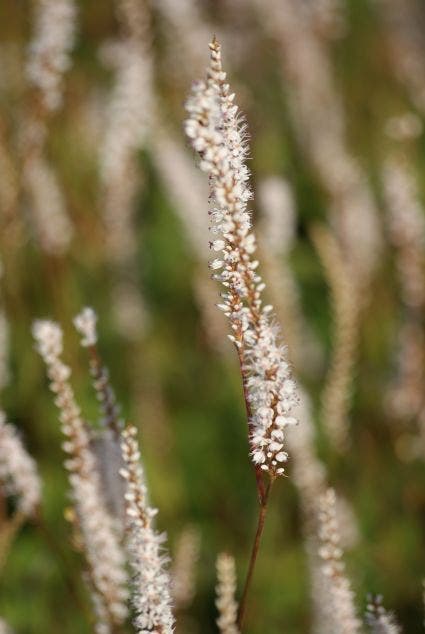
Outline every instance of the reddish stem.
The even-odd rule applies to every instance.
[[[241,634],[246,611],[248,595],[252,580],[258,553],[264,528],[268,505],[268,502],[271,488],[274,480],[270,480],[269,484],[265,490],[264,494],[260,499],[260,506],[257,527],[252,549],[248,570],[240,603],[237,625]],[[264,484],[262,480],[262,485],[264,488]]]

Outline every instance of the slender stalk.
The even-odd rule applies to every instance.
[[[264,528],[270,493],[274,479],[271,479],[266,489],[264,494],[260,499],[260,504],[257,528],[252,548],[250,560],[239,609],[237,625],[240,632],[242,631],[247,604],[247,599],[253,576],[258,553]]]
[[[90,357],[90,362],[93,373],[94,380],[100,382],[99,392],[103,395],[104,417],[107,424],[113,433],[116,440],[119,441],[121,432],[122,431],[115,399],[115,394],[112,393],[112,388],[108,385],[109,381],[108,380],[109,374],[103,365],[101,357],[96,344],[88,346],[88,350]]]

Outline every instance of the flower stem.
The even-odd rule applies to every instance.
[[[239,609],[237,625],[240,633],[242,630],[247,604],[248,595],[251,584],[260,545],[264,527],[267,511],[270,492],[274,480],[270,480],[264,493],[260,498],[260,504],[257,528],[251,553],[249,565]]]

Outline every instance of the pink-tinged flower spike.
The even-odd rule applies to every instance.
[[[7,495],[17,496],[18,500],[17,505],[17,511],[23,515],[27,516],[31,516],[40,502],[41,494],[41,483],[35,461],[27,452],[22,443],[15,426],[6,422],[6,417],[3,411],[0,410],[0,490]]]
[[[381,594],[375,597],[368,597],[368,603],[365,618],[367,625],[369,625],[372,634],[401,634],[401,629],[396,622],[394,615],[386,610],[383,606]]]
[[[236,347],[239,355],[249,422],[249,439],[252,459],[256,468],[268,473],[272,479],[284,473],[284,465],[288,457],[283,445],[285,428],[297,422],[290,412],[298,401],[295,384],[292,379],[285,348],[279,341],[279,330],[271,315],[272,307],[263,304],[261,296],[265,286],[257,272],[258,261],[254,259],[256,242],[247,205],[252,195],[248,183],[249,171],[245,163],[248,151],[246,126],[241,123],[241,116],[222,69],[220,46],[215,39],[210,45],[211,59],[206,80],[195,84],[186,106],[189,116],[185,126],[187,135],[201,158],[200,168],[209,175],[211,208],[210,212],[212,240],[211,249],[218,255],[210,263],[214,278],[222,283],[225,288],[219,307],[229,319],[232,331],[229,337]]]
[[[319,511],[318,515],[319,525],[318,533],[320,544],[319,555],[323,563],[322,567],[323,583],[327,587],[328,603],[326,608],[333,628],[329,634],[360,634],[360,622],[356,615],[354,600],[354,594],[350,587],[350,583],[345,573],[345,566],[343,560],[343,551],[340,545],[340,536],[336,513],[336,497],[334,489],[329,489],[319,498]]]
[[[147,490],[144,480],[144,476],[140,460],[140,452],[137,440],[137,430],[131,425],[122,432],[122,454],[125,466],[120,472],[126,482],[127,490],[125,497],[127,520],[129,561],[134,574],[133,579],[132,604],[136,614],[134,624],[138,634],[171,634],[174,629],[174,620],[171,608],[170,578],[166,569],[169,559],[163,552],[163,546],[166,536],[155,531],[153,525],[153,519],[156,514],[157,510],[149,506],[147,499]]]
[[[62,350],[62,330],[56,323],[45,320],[34,322],[33,334],[37,344],[37,349],[46,364],[51,390],[56,396],[55,403],[60,411],[60,420],[63,432],[66,438],[63,447],[69,457],[65,462],[65,466],[69,473],[69,480],[84,552],[88,563],[88,578],[92,587],[92,597],[97,617],[96,630],[97,634],[110,634],[115,626],[123,622],[127,615],[126,601],[127,597],[126,583],[127,579],[124,568],[125,561],[114,526],[113,520],[106,508],[101,489],[101,485],[95,459],[90,447],[90,436],[76,401],[69,379],[71,371],[61,360]]]

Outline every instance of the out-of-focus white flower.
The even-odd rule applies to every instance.
[[[0,619],[0,634],[13,634],[13,632],[12,630],[6,622],[2,619]]]
[[[174,561],[171,572],[172,586],[172,595],[176,608],[183,608],[189,606],[193,599],[195,592],[195,582],[196,564],[198,563],[200,547],[200,535],[199,530],[195,527],[190,525],[185,527],[179,537],[174,557]]]
[[[387,37],[388,47],[391,57],[392,66],[398,79],[406,87],[412,102],[420,111],[425,112],[425,72],[423,61],[425,50],[423,39],[422,16],[422,4],[411,0],[398,1],[400,0],[375,0],[375,3],[380,10]]]
[[[251,0],[270,35],[275,38],[280,51],[285,82],[285,91],[289,97],[289,106],[300,144],[309,159],[329,197],[330,218],[348,259],[352,262],[359,278],[366,284],[377,263],[382,244],[382,240],[377,211],[364,171],[351,153],[346,136],[346,119],[342,100],[335,84],[328,52],[322,38],[316,33],[310,13],[306,9],[306,3],[299,0]]]
[[[117,11],[124,37],[104,51],[104,60],[113,68],[115,80],[105,117],[103,141],[100,145],[100,174],[102,185],[102,205],[105,234],[106,255],[114,271],[112,308],[116,323],[122,335],[128,339],[137,340],[146,325],[146,308],[138,284],[137,266],[135,257],[138,246],[138,233],[135,226],[138,193],[141,183],[141,174],[137,159],[137,152],[146,145],[153,121],[155,106],[150,26],[151,19],[149,3],[132,0],[120,0],[117,4]]]
[[[221,634],[238,634],[237,621],[237,616],[238,606],[235,599],[236,587],[236,579],[235,562],[233,557],[225,553],[221,553],[217,558],[216,567],[217,571],[216,600],[216,604],[219,614],[217,621],[218,628]]]
[[[361,295],[359,291],[359,284],[351,263],[346,258],[339,242],[335,238],[334,234],[324,226],[318,225],[313,228],[311,233],[317,251],[325,271],[325,277],[330,288],[333,309],[334,323],[333,351],[322,396],[323,412],[323,419],[329,439],[336,450],[342,452],[348,449],[350,442],[349,412],[351,401],[352,384],[357,355],[361,301]]]
[[[206,259],[204,246],[208,236],[208,224],[206,215],[199,212],[205,204],[208,194],[208,189],[204,180],[194,166],[190,156],[183,146],[180,147],[175,139],[163,129],[157,128],[154,134],[151,143],[154,161],[166,187],[170,197],[181,220],[193,251],[202,262]]]
[[[76,20],[76,3],[72,0],[38,0],[35,4],[35,31],[28,51],[27,76],[30,83],[39,91],[42,104],[47,110],[54,111],[60,107],[62,100],[62,90],[61,83],[63,74],[67,71],[70,65],[70,54],[74,44]]]
[[[149,322],[149,314],[140,291],[140,285],[133,280],[126,278],[126,273],[125,269],[131,268],[131,262],[127,262],[123,267],[123,274],[121,279],[116,279],[112,291],[112,311],[117,328],[121,336],[129,340],[137,340],[144,333]]]
[[[74,325],[78,332],[82,335],[81,344],[84,347],[94,346],[97,342],[97,333],[96,328],[97,316],[94,310],[89,307],[85,307],[74,319]]]
[[[418,307],[425,305],[425,286],[423,270],[425,258],[424,254],[425,236],[425,218],[417,183],[407,161],[401,157],[393,156],[388,158],[384,166],[383,175],[383,184],[386,204],[388,211],[388,225],[391,240],[397,250],[396,263],[404,302],[407,306]]]
[[[28,112],[22,126],[22,154],[23,180],[28,198],[28,215],[41,248],[48,254],[61,255],[67,250],[73,235],[73,227],[67,213],[65,200],[55,173],[45,157],[44,153],[47,134],[49,117],[60,108],[63,98],[62,80],[71,63],[70,53],[74,43],[76,15],[76,6],[74,0],[35,0],[34,31],[29,47],[26,74],[29,82],[34,90],[35,104]]]
[[[329,489],[320,497],[318,518],[319,522],[318,536],[320,541],[319,554],[322,561],[322,581],[327,587],[327,604],[325,608],[328,613],[330,623],[332,627],[330,634],[359,634],[361,623],[357,617],[354,602],[354,594],[350,587],[350,583],[345,573],[345,566],[343,560],[343,551],[340,545],[340,537],[336,511],[336,496],[333,489]]]
[[[423,125],[419,116],[412,112],[406,112],[398,116],[389,117],[385,124],[385,132],[387,136],[397,141],[405,141],[419,137],[423,131]]]
[[[306,517],[310,517],[315,513],[318,498],[326,489],[326,468],[317,455],[315,447],[315,430],[310,399],[307,393],[302,389],[300,396],[300,402],[295,411],[296,417],[303,421],[302,425],[288,433],[288,445],[293,457],[292,475],[301,497],[301,503]]]
[[[208,257],[205,245],[209,237],[207,214],[200,213],[208,197],[208,186],[201,174],[197,171],[189,154],[168,131],[158,126],[151,139],[151,148],[154,162],[184,229],[189,245],[199,261],[202,265]],[[200,310],[205,334],[211,347],[223,354],[229,353],[229,348],[226,344],[227,325],[223,315],[218,312],[214,305],[216,291],[215,286],[210,280],[205,280],[203,273],[198,273],[193,279],[193,291]]]
[[[151,60],[143,46],[133,41],[127,41],[116,45],[113,62],[116,70],[116,82],[110,103],[106,121],[104,141],[100,149],[100,165],[101,177],[105,187],[111,186],[111,179],[125,178],[125,171],[129,160],[146,140],[151,121],[153,105],[152,70]]]
[[[200,73],[204,63],[203,52],[205,44],[211,36],[211,31],[201,10],[200,3],[195,0],[161,0],[154,0],[153,5],[157,8],[171,28],[165,30],[173,37],[171,50],[174,58],[177,51],[177,60],[169,59],[174,71],[180,74],[190,69],[191,73]]]
[[[286,256],[293,245],[295,236],[296,226],[296,218],[295,203],[292,190],[289,184],[285,179],[276,176],[272,176],[260,181],[258,191],[258,197],[264,219],[261,225],[262,231],[262,237],[266,246],[275,252]]]
[[[50,166],[41,155],[34,155],[26,164],[24,172],[24,178],[30,197],[31,216],[38,239],[42,248],[48,253],[60,255],[66,251],[73,235],[73,227],[67,214],[65,201],[54,172]]]
[[[401,629],[396,622],[394,615],[386,610],[383,605],[383,599],[380,595],[376,597],[368,597],[368,602],[366,614],[365,616],[366,622],[370,627],[372,634],[401,634]]]
[[[29,516],[33,514],[41,499],[41,483],[36,464],[34,460],[28,453],[24,447],[15,426],[6,422],[6,416],[4,412],[0,410],[0,487],[6,495],[12,495],[18,497],[17,507],[18,511],[23,514]]]
[[[340,39],[346,34],[347,28],[347,7],[344,0],[301,0],[301,3],[304,3],[307,16],[310,20],[315,31],[324,38],[335,39]]]
[[[425,257],[424,251],[425,239],[425,218],[417,183],[407,160],[401,156],[393,156],[388,158],[384,166],[383,181],[385,200],[387,206],[389,235],[394,248],[394,255],[401,297],[405,308],[404,315],[398,335],[397,366],[396,375],[387,395],[388,411],[393,415],[406,419],[418,417],[423,407],[423,384],[425,373],[425,360],[424,333],[422,323],[425,307],[425,281],[424,277]]]
[[[282,177],[271,176],[260,181],[258,187],[261,215],[258,230],[261,258],[264,274],[268,282],[269,294],[273,300],[277,314],[284,326],[285,341],[288,347],[288,354],[296,369],[310,370],[314,374],[320,366],[321,358],[321,349],[319,344],[303,314],[297,281],[292,270],[289,259],[292,249],[295,245],[296,229],[296,212],[295,201],[292,189],[288,181]]]

